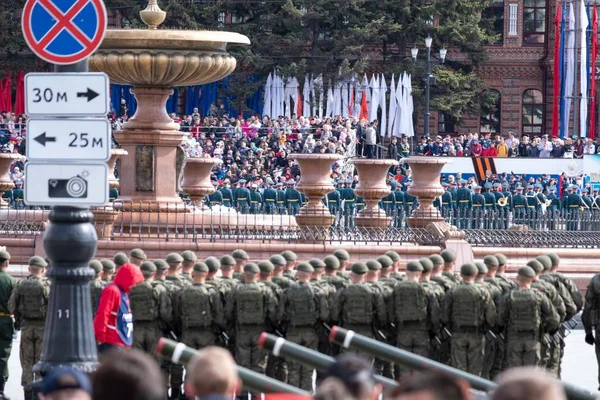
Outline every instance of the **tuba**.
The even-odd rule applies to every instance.
[[[545,206],[548,207],[552,204],[552,200],[546,200],[545,202]]]
[[[508,199],[505,197],[501,197],[503,198],[499,198],[497,202],[497,205],[503,207],[507,205]]]

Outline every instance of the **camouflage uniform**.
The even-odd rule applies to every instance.
[[[92,314],[95,315],[98,306],[100,295],[106,284],[106,283],[101,280],[100,277],[103,267],[101,262],[97,260],[90,261],[90,266],[96,273],[97,277],[89,283],[90,290],[90,294],[92,309]]]
[[[5,400],[9,400],[4,394],[4,388],[9,376],[8,363],[12,347],[14,330],[14,326],[8,304],[12,293],[16,285],[16,280],[7,273],[5,269],[0,269],[0,371],[1,375],[0,388],[0,399]],[[4,265],[6,261],[10,260],[10,254],[5,251],[0,251],[0,265]]]

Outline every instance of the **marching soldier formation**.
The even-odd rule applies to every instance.
[[[516,282],[504,277],[508,259],[502,254],[488,255],[480,262],[455,266],[456,256],[450,249],[406,264],[404,273],[399,271],[400,257],[394,250],[366,262],[355,261],[346,250],[339,249],[324,258],[297,263],[297,255],[288,250],[256,263],[241,249],[219,258],[209,257],[201,262],[192,251],[167,254],[165,259],[149,260],[141,249],[134,249],[127,255],[118,252],[112,260],[94,260],[90,264],[96,275],[90,286],[93,307],[97,306],[99,294],[120,266],[129,262],[138,265],[145,280],[133,287],[129,296],[133,320],[133,347],[153,355],[159,337],[175,339],[197,349],[212,345],[224,346],[233,353],[239,365],[284,381],[309,391],[313,391],[312,368],[268,354],[258,344],[262,332],[269,332],[331,356],[347,350],[333,345],[327,339],[332,326],[338,325],[369,337],[492,380],[504,369],[524,365],[543,366],[558,377],[569,320],[583,307],[583,300],[574,283],[558,272],[560,259],[556,254],[542,255],[519,268]],[[11,315],[15,317],[15,327],[22,330],[21,355],[23,388],[33,380],[32,368],[40,356],[49,289],[44,273],[47,263],[38,256],[29,261],[30,276],[17,282],[4,272],[8,266],[10,254],[0,250],[0,327],[7,338],[13,331]],[[588,343],[596,342],[596,296],[600,297],[600,278],[595,277],[588,290],[584,320]],[[183,370],[176,365],[161,360],[172,399],[182,398]],[[396,379],[411,370],[384,361],[372,360],[377,373]],[[10,354],[11,340],[0,345],[2,368],[1,389],[8,376],[6,362]]]

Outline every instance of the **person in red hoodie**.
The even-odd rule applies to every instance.
[[[118,271],[113,282],[106,286],[101,294],[97,311],[94,320],[94,329],[96,340],[98,344],[98,352],[101,354],[115,347],[123,348],[127,348],[131,347],[133,340],[133,325],[128,294],[130,293],[132,287],[143,281],[143,276],[139,268],[135,264],[127,263],[122,266]]]

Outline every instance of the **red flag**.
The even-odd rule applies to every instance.
[[[15,105],[14,110],[16,115],[20,115],[25,113],[24,105],[25,107],[24,98],[24,74],[20,71],[17,78],[17,87]]]
[[[303,102],[301,94],[300,89],[298,89],[298,98],[296,106],[297,113],[296,111],[297,118],[303,115]]]
[[[362,96],[361,104],[361,108],[360,112],[359,119],[367,119],[367,121],[369,117],[369,113],[366,96],[366,91],[363,91]]]
[[[6,76],[6,77],[4,81],[4,86],[2,95],[5,108],[5,111],[12,111],[12,106],[11,85],[11,80],[10,75],[7,71]]]
[[[598,20],[596,3],[593,6],[592,23],[591,62],[590,69],[591,67],[590,80],[590,101],[589,124],[590,123],[588,137],[591,138],[595,138],[595,130],[596,126],[595,115],[595,110],[596,106],[595,101],[596,94],[595,89],[595,68],[598,51]]]
[[[552,127],[552,137],[558,137],[559,131],[559,106],[561,82],[560,81],[560,59],[559,54],[561,34],[560,33],[561,15],[562,11],[560,3],[556,6],[557,10],[554,22],[555,28],[554,60],[553,89]]]
[[[0,112],[6,111],[6,106],[5,108],[3,93],[4,93],[4,89],[3,80],[0,79]]]

